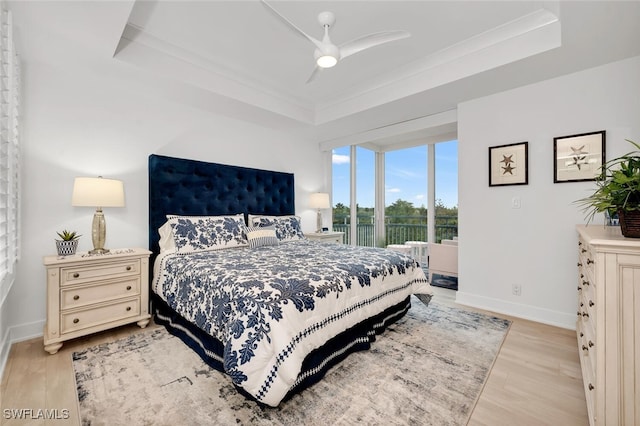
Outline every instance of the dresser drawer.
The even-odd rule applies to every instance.
[[[115,321],[130,317],[138,316],[140,313],[140,300],[137,298],[99,306],[93,306],[89,309],[66,312],[61,313],[61,333],[67,333],[104,323]]]
[[[127,279],[121,279],[80,286],[70,286],[64,287],[61,291],[60,309],[63,310],[85,306],[91,304],[97,303],[134,296],[140,294],[140,279],[138,275]]]
[[[592,251],[591,246],[583,241],[579,241],[579,265],[583,273],[588,280],[593,281],[594,275],[595,255]]]
[[[130,275],[140,275],[140,259],[134,259],[118,262],[113,262],[102,264],[95,264],[91,266],[83,266],[65,268],[61,268],[60,285],[66,285],[92,281],[98,278],[102,280]]]
[[[596,343],[595,332],[592,323],[582,322],[582,324],[577,327],[578,335],[578,343],[584,368],[588,368],[593,373],[596,369],[596,362],[598,354],[598,349]]]

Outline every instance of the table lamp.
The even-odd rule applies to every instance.
[[[321,234],[322,230],[322,217],[320,209],[326,209],[331,207],[329,199],[329,193],[312,193],[310,196],[310,207],[317,209],[317,228],[316,232]]]
[[[106,238],[106,225],[104,215],[102,211],[103,207],[125,207],[124,192],[124,186],[122,181],[113,179],[108,179],[100,177],[75,177],[72,199],[72,206],[89,207],[95,207],[96,209],[93,219],[92,226],[92,238],[94,249],[89,251],[90,254],[102,254],[110,252],[104,246]]]

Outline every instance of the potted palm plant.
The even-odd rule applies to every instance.
[[[79,235],[74,231],[70,231],[64,230],[56,234],[61,238],[58,240],[56,240],[56,244],[57,250],[59,256],[64,256],[73,255],[76,253],[78,242],[78,240],[81,235]]]
[[[622,233],[624,237],[640,238],[640,145],[632,141],[626,140],[636,148],[629,153],[608,161],[601,166],[602,174],[596,180],[596,190],[589,196],[577,201],[587,213],[587,224],[591,221],[596,213],[607,212],[611,217],[618,215]]]

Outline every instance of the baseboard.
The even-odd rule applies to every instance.
[[[499,299],[491,298],[458,291],[456,294],[456,303],[472,307],[512,316],[571,330],[576,330],[576,319],[575,314],[569,314],[562,312],[521,304],[511,302]]]
[[[3,337],[0,347],[0,380],[3,376],[4,371],[7,362],[12,344],[22,341],[43,336],[43,328],[45,324],[44,320],[31,323],[14,326],[8,328]]]

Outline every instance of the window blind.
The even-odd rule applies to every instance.
[[[20,223],[19,219],[20,197],[20,152],[19,147],[20,75],[20,66],[13,38],[13,25],[11,12],[7,10],[5,2],[0,2],[0,306],[4,300],[15,279],[15,270],[20,254]]]

